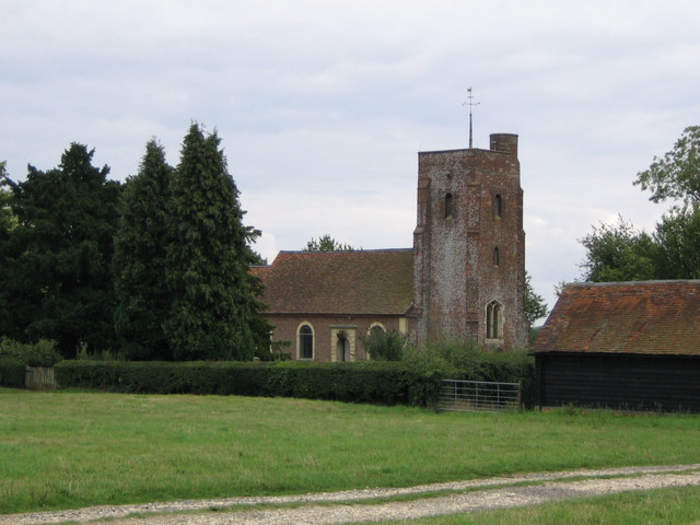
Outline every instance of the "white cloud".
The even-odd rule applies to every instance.
[[[193,118],[219,131],[249,222],[265,232],[257,245],[266,257],[278,249],[300,249],[310,237],[329,233],[339,240],[367,248],[410,246],[415,219],[416,151],[462,147],[466,144],[464,100],[469,85],[480,103],[475,112],[476,145],[487,148],[489,132],[519,132],[529,269],[538,292],[551,295],[552,283],[576,277],[584,253],[578,241],[595,224],[620,214],[640,227],[651,229],[664,208],[650,203],[631,180],[658,155],[667,151],[685,126],[698,123],[700,82],[699,6],[692,2],[475,2],[274,1],[268,2],[186,1],[48,2],[4,1],[0,28],[6,45],[0,57],[0,153],[13,177],[23,177],[27,161],[45,169],[56,165],[71,140],[94,146],[96,164],[110,164],[114,178],[135,174],[147,140],[155,136],[164,144],[170,163],[177,163],[182,136]]]

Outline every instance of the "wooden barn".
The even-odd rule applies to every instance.
[[[652,409],[700,411],[700,280],[658,281],[598,283],[578,283],[567,285],[537,338],[532,352],[536,360],[538,397],[540,406],[575,405],[647,410]]]

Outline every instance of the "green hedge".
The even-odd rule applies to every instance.
[[[186,363],[103,361],[63,361],[55,366],[56,381],[61,388],[73,387],[88,388],[119,392],[168,394],[177,393],[295,397],[355,402],[431,406],[437,398],[441,376],[439,372],[419,371],[403,363],[375,362],[334,363],[266,362],[190,362]]]
[[[520,382],[522,386],[522,402],[527,406],[534,405],[535,361],[523,351],[483,351],[472,344],[452,343],[440,343],[428,348],[410,350],[401,362],[377,361],[347,363],[281,362],[138,362],[116,361],[62,361],[55,366],[56,381],[61,388],[73,387],[132,393],[152,393],[163,394],[178,393],[290,397],[323,399],[351,402],[432,406],[437,399],[443,378],[507,382]]]
[[[25,366],[17,359],[6,357],[0,357],[0,386],[15,388],[24,388],[25,384]]]

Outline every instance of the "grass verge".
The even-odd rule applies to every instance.
[[[436,413],[418,408],[370,406],[308,400],[178,395],[155,396],[73,392],[42,393],[0,388],[0,514],[104,504],[138,503],[179,499],[344,490],[353,488],[400,486],[537,471],[634,465],[700,463],[700,417],[691,415],[624,414],[607,411],[564,411],[485,414]]]

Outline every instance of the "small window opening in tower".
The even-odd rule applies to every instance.
[[[503,200],[501,195],[497,194],[495,197],[494,202],[494,212],[496,217],[500,218],[502,217],[503,209]]]
[[[500,262],[500,256],[499,249],[498,247],[494,247],[493,254],[493,262],[494,266],[499,266]]]
[[[452,217],[453,215],[454,210],[453,197],[451,193],[447,193],[445,196],[445,212],[444,214],[445,218]]]

